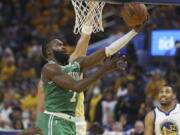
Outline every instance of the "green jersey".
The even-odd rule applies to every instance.
[[[55,82],[50,81],[48,82],[43,82],[43,86],[45,94],[45,110],[51,112],[60,112],[65,113],[70,115],[75,116],[76,107],[78,99],[78,93],[71,91],[73,90],[68,90],[61,87],[56,84]],[[75,62],[69,62],[69,64],[65,66],[59,66],[61,70],[74,78],[74,79],[79,80],[80,78],[80,67],[79,63]],[[49,64],[55,63],[51,61]]]

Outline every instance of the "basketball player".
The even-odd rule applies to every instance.
[[[176,92],[174,87],[170,85],[166,85],[159,89],[158,97],[160,104],[161,105],[153,110],[155,111],[150,112],[146,115],[145,122],[145,135],[180,135],[180,104],[176,103]]]
[[[105,58],[107,54],[104,49],[101,49],[95,53],[89,56],[85,57],[81,57],[74,61],[68,62],[70,56],[67,54],[62,42],[57,39],[52,39],[42,48],[44,57],[48,60],[48,63],[43,67],[42,74],[43,88],[45,92],[45,109],[44,113],[40,114],[40,115],[37,121],[37,126],[43,131],[45,135],[51,134],[56,135],[60,134],[61,135],[76,135],[75,122],[75,117],[74,119],[76,109],[78,94],[81,92],[91,84],[95,82],[98,79],[104,74],[111,71],[115,70],[120,66],[119,68],[125,64],[123,61],[124,58],[118,55],[113,57],[109,57],[100,67],[100,69],[86,78],[80,80],[80,73],[86,69],[98,64]]]
[[[84,94],[85,93],[81,92],[78,97],[78,100],[76,112],[76,129],[77,135],[86,135],[86,123],[84,115]],[[86,56],[86,53],[89,42],[90,41],[91,33],[86,33],[83,29],[83,33],[82,31],[81,36],[76,46],[75,50],[72,54],[70,58],[70,61],[77,59],[77,58],[82,56]],[[37,112],[37,116],[44,111],[44,93],[42,85],[42,81],[40,81],[38,85],[38,99]]]
[[[75,50],[70,57],[69,61],[72,61],[82,56],[86,56],[86,53],[87,49],[90,39],[92,31],[91,27],[93,27],[89,24],[92,24],[91,19],[89,16],[89,14],[87,14],[86,17],[87,19],[84,21],[81,33],[81,36],[76,46]],[[86,135],[86,123],[84,113],[84,93],[82,92],[80,93],[79,93],[77,105],[76,110],[76,131],[77,135]],[[44,91],[42,85],[42,81],[40,81],[38,87],[38,99],[37,112],[37,116],[42,112],[44,111]],[[95,4],[89,4],[90,8],[97,8],[93,6],[99,6]],[[82,73],[81,76],[81,80],[83,76],[83,74]]]
[[[83,92],[81,92],[78,97],[78,100],[76,112],[76,128],[77,135],[86,135],[86,124],[84,114],[84,97]],[[89,44],[90,35],[83,33],[82,33],[81,37],[78,43],[74,53],[70,57],[70,61],[72,61],[81,56],[85,56],[88,44]],[[123,37],[112,44],[116,45],[115,46],[113,48],[113,46],[110,47],[113,52],[107,55],[109,56],[115,53],[116,52],[125,45],[126,45],[128,41],[132,39],[132,38],[138,33],[133,30],[132,30]],[[37,116],[44,111],[44,91],[42,86],[42,82],[41,80],[38,86],[38,101],[37,112]],[[120,46],[118,47],[119,48],[115,47],[116,46]]]
[[[125,35],[120,39],[111,44],[110,46],[106,47],[106,49],[102,49],[97,52],[98,57],[97,57],[97,58],[94,57],[90,59],[95,59],[99,61],[105,58],[106,57],[108,57],[112,55],[119,50],[122,46],[126,45],[129,40],[137,34],[138,33],[134,30],[131,31]],[[53,40],[50,45],[57,44],[61,44],[61,42],[57,40]],[[83,129],[81,130],[79,131],[81,131],[85,133],[85,130]],[[56,56],[59,61],[58,55],[57,57],[58,54],[56,53]],[[80,126],[82,124],[84,124],[84,122],[80,122]],[[57,47],[58,48],[54,47],[54,51],[55,50],[59,48]],[[79,115],[83,117],[84,119],[83,114],[83,113],[81,113],[82,115]],[[80,103],[82,103],[81,105],[81,107],[83,103],[82,100]],[[80,127],[83,128],[87,128],[84,126]],[[84,109],[79,110],[82,112],[83,110]],[[99,56],[100,57],[102,58],[100,58],[98,59]],[[44,94],[40,94],[41,96]],[[43,90],[44,89],[40,90],[43,91]],[[101,52],[100,54],[98,53]],[[53,55],[55,55],[54,53]],[[60,54],[59,56],[61,56]],[[59,103],[61,103],[60,101]]]
[[[139,27],[135,27],[136,31],[134,30],[133,30],[128,33],[122,38],[113,43],[112,44],[112,45],[106,48],[107,57],[108,56],[110,56],[116,52],[121,48],[131,39],[136,35],[139,30],[137,30],[141,28]],[[82,121],[84,121],[83,104],[83,99],[82,101],[83,93],[79,94],[82,95],[78,97],[82,97],[80,98],[78,100],[79,103],[78,103],[80,107],[77,107],[77,115],[79,120],[78,121],[80,120],[80,125],[83,125],[81,124],[85,122],[81,122],[81,118],[83,119]],[[38,91],[38,93],[41,93],[37,95],[40,95],[39,102],[40,100],[38,107],[40,111],[37,112],[42,112],[43,108],[43,102],[42,102],[44,98],[43,87],[42,89],[42,85],[40,82],[39,86],[40,88]],[[71,58],[74,58],[75,59],[79,57],[80,56],[85,55],[85,53],[86,51],[80,53],[76,53],[76,55],[71,55],[70,59],[71,62],[72,59]],[[82,49],[82,47],[88,48],[87,47],[89,41],[88,42],[84,42],[82,45],[81,43],[81,47],[76,46],[78,47],[76,48]],[[84,129],[82,130],[80,130],[80,132],[81,134],[85,134]],[[84,127],[86,126],[82,126],[80,127]],[[76,52],[81,52],[79,51],[78,51]],[[83,45],[84,44],[86,45]]]
[[[125,63],[121,61],[119,62],[117,61],[124,59],[118,55],[112,58],[110,57],[117,52],[121,48],[126,45],[129,40],[136,35],[141,27],[136,27],[121,38],[111,44],[107,47],[99,50],[93,54],[89,56],[81,57],[75,60],[69,61],[69,56],[66,52],[65,48],[60,40],[56,39],[51,40],[47,42],[47,44],[43,46],[42,51],[44,56],[48,62],[43,68],[42,73],[43,87],[45,95],[45,109],[44,113],[41,113],[37,121],[37,126],[43,131],[45,135],[49,135],[53,134],[54,135],[58,134],[62,135],[67,134],[75,135],[76,131],[75,126],[75,117],[74,119],[76,109],[78,94],[98,79],[107,72],[115,70],[115,64],[121,66]],[[109,59],[102,65],[100,69],[86,78],[80,80],[80,72],[81,72],[91,67],[100,63],[100,62],[106,58]]]

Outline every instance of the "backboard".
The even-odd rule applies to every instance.
[[[139,3],[150,4],[165,5],[180,5],[180,0],[86,0],[89,1],[103,1],[107,3],[115,4],[130,3]]]

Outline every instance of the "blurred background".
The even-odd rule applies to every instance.
[[[85,92],[85,105],[86,117],[88,124],[88,134],[96,134],[93,129],[100,130],[104,129],[110,132],[119,133],[125,133],[133,135],[143,135],[144,128],[143,121],[146,114],[150,111],[158,104],[157,99],[158,88],[167,83],[173,83],[180,90],[180,7],[172,6],[160,6],[148,5],[148,9],[150,14],[149,20],[143,32],[140,33],[123,49],[120,52],[127,55],[128,63],[127,71],[123,72],[113,72],[108,74],[89,88],[90,90]],[[15,130],[21,130],[33,126],[36,119],[37,91],[37,84],[40,79],[41,69],[45,62],[41,55],[41,46],[44,40],[54,33],[59,33],[60,37],[66,46],[69,52],[72,52],[79,38],[79,35],[74,35],[73,30],[75,18],[74,10],[70,1],[66,0],[1,0],[0,3],[0,131],[0,135],[4,135],[16,134]],[[95,34],[93,34],[88,52],[90,54],[98,49],[107,45],[127,32],[129,29],[123,21],[119,13],[118,5],[114,5],[106,4],[103,13],[103,22],[105,31]],[[93,68],[85,73],[86,75],[92,72],[97,68]],[[180,102],[180,91],[178,91],[177,98]]]

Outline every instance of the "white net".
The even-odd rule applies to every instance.
[[[90,1],[78,0],[71,0],[74,8],[76,17],[75,20],[74,33],[77,34],[82,32],[82,28],[85,26],[87,26],[91,28],[91,30],[90,31],[94,33],[101,31],[104,31],[102,23],[102,11],[105,4],[105,2]]]

